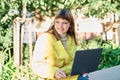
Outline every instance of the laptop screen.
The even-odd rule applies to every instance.
[[[92,72],[97,70],[98,69],[98,65],[99,65],[102,52],[103,49],[101,48],[96,48],[96,49],[82,50],[76,51],[75,57],[73,63],[71,74],[71,75],[75,75],[80,74]]]

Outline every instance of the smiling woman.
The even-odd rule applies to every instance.
[[[69,22],[65,19],[63,19],[59,18],[55,20],[55,29],[58,33],[60,36],[65,35],[66,35],[66,33],[68,30],[70,26]]]
[[[70,11],[71,10],[65,9],[61,9],[56,15],[51,27],[46,33],[44,33],[40,36],[39,37],[35,45],[34,51],[33,53],[33,57],[31,61],[32,71],[36,74],[42,78],[46,80],[59,80],[57,79],[64,80],[88,80],[88,77],[79,76],[79,75],[70,76],[70,74],[74,58],[76,50],[77,50],[77,44],[75,36],[75,26],[73,17]]]

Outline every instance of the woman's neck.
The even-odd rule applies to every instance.
[[[61,34],[63,35],[59,35],[61,36],[61,40],[64,47],[65,48],[66,48],[67,36],[66,34]]]
[[[66,38],[67,34],[65,33],[66,34],[62,34],[60,35],[61,39],[64,38]]]

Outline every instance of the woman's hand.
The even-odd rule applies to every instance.
[[[66,78],[66,75],[64,71],[60,69],[58,69],[55,73],[55,78],[59,79],[62,78]]]

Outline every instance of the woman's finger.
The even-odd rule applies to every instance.
[[[66,77],[66,75],[64,71],[60,71],[61,77],[64,78]]]

